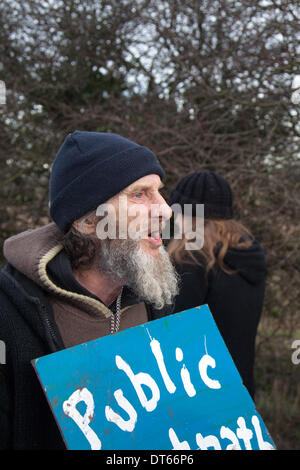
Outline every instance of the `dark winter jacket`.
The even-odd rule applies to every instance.
[[[0,449],[65,449],[64,443],[31,362],[32,360],[66,348],[56,319],[53,299],[72,310],[80,307],[80,302],[84,310],[98,309],[99,320],[104,326],[110,319],[105,317],[107,309],[100,299],[95,298],[87,292],[67,292],[63,285],[63,279],[58,279],[62,265],[60,261],[60,270],[53,264],[54,257],[60,252],[55,237],[55,228],[51,224],[40,229],[37,237],[37,231],[27,232],[14,237],[6,254],[10,251],[10,258],[14,258],[15,267],[10,263],[0,270],[0,339],[6,346],[6,364],[0,364]],[[126,302],[131,304],[121,309],[121,324],[126,329],[126,322],[130,322],[130,308],[136,317],[134,321],[138,320],[139,311],[136,307],[136,300],[131,298]],[[146,305],[146,321],[157,317],[149,305]],[[47,269],[46,258],[48,263],[52,262],[51,270],[52,280]],[[56,293],[53,278],[59,284]],[[50,232],[52,242],[45,242]],[[43,257],[37,256],[42,246]],[[23,252],[20,253],[19,241]],[[69,329],[74,326],[70,322]],[[31,243],[34,236],[35,243]],[[81,342],[88,340],[84,338]]]
[[[185,264],[175,266],[181,277],[180,295],[176,298],[173,314],[198,305],[208,304],[216,323],[229,351],[250,394],[254,397],[254,380],[253,375],[255,343],[255,339],[263,305],[266,269],[264,252],[256,240],[251,247],[247,249],[230,248],[224,258],[224,262],[230,269],[234,270],[234,274],[227,274],[218,267],[214,267],[206,277],[205,269],[196,265]]]
[[[0,366],[0,449],[63,449],[64,445],[54,419],[31,364],[31,360],[59,350],[64,348],[59,332],[54,321],[51,306],[41,288],[10,266],[6,266],[0,273],[0,335],[6,346],[6,363]]]

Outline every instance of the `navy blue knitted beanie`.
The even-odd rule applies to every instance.
[[[233,195],[229,184],[223,177],[212,171],[199,171],[194,173],[187,175],[181,179],[177,185],[172,191],[169,198],[168,203],[170,205],[177,203],[184,209],[184,204],[192,204],[192,214],[196,216],[196,204],[204,204],[204,218],[227,219],[233,218],[234,214],[233,207]]]
[[[152,151],[127,139],[116,134],[95,132],[76,131],[67,136],[57,153],[51,170],[49,190],[50,194],[50,215],[53,220],[63,232],[67,232],[74,221],[100,205],[140,178],[150,174],[157,174],[163,179],[165,173]]]

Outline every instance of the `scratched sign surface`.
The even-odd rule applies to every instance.
[[[232,449],[271,449],[275,446],[240,377],[207,306],[195,308],[89,342],[34,360],[33,364],[53,412],[67,447],[71,449],[104,450],[141,449],[158,450],[177,449],[181,450]]]

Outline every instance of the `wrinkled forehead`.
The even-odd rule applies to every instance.
[[[161,180],[160,176],[156,174],[151,174],[143,177],[137,180],[125,188],[124,189],[120,194],[128,193],[133,191],[152,190],[157,190],[161,189],[164,185]]]

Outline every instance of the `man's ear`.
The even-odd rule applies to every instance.
[[[85,216],[73,222],[73,227],[79,232],[85,235],[91,235],[96,233],[96,219],[95,215],[91,215],[89,216]]]

